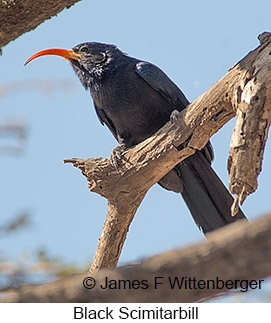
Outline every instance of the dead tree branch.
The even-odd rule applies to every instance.
[[[89,272],[93,272],[103,267],[111,267],[116,266],[129,226],[138,207],[149,188],[161,178],[178,163],[206,145],[209,138],[237,113],[238,117],[231,147],[231,153],[229,161],[230,183],[230,190],[237,195],[237,200],[244,201],[245,197],[256,189],[257,177],[260,171],[264,148],[271,119],[271,93],[270,89],[271,79],[271,43],[270,34],[264,32],[265,37],[260,46],[251,52],[237,64],[220,80],[183,111],[174,117],[162,128],[150,138],[123,153],[117,171],[111,164],[109,159],[103,158],[81,159],[76,158],[64,160],[79,168],[86,177],[89,183],[89,189],[107,198],[108,202],[108,212],[99,244]],[[240,126],[240,113],[242,121],[242,126]]]
[[[0,0],[0,48],[4,46],[24,33],[34,29],[45,20],[50,18],[56,15],[65,8],[68,8],[80,0],[57,0],[59,1],[51,0],[22,0],[18,1],[12,0]]]
[[[237,200],[242,204],[246,197],[257,189],[257,179],[261,169],[264,150],[270,124],[271,120],[271,48],[270,44],[271,33],[264,32],[258,37],[261,43],[260,47],[248,55],[246,60],[240,61],[237,65],[240,69],[240,76],[235,94],[238,105],[235,107],[237,116],[235,128],[232,136],[228,161],[229,181],[229,186],[232,193],[237,195]]]
[[[173,281],[177,276],[180,280],[184,277],[203,281],[211,280],[232,281],[239,286],[240,280],[244,282],[240,286],[246,285],[246,281],[254,281],[271,275],[271,213],[250,224],[246,221],[239,221],[209,234],[208,240],[182,249],[169,251],[145,260],[138,264],[125,266],[114,269],[104,269],[92,275],[96,282],[95,288],[91,289],[84,288],[82,284],[87,275],[79,275],[59,280],[48,284],[38,285],[26,285],[11,291],[8,295],[0,297],[0,302],[82,302],[89,303],[112,302],[195,302],[218,295],[223,292],[233,291],[233,289],[221,288],[186,288],[179,289],[176,285],[172,290],[169,280]],[[102,289],[100,285],[105,285],[105,276],[111,281],[111,288]],[[156,280],[163,284],[155,286],[155,277],[163,277]],[[261,286],[257,285],[257,289],[263,288],[266,282],[262,282]],[[129,284],[133,284],[134,288],[128,288]],[[113,288],[112,286],[118,286],[120,283],[120,287]]]

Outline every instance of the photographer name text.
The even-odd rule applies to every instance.
[[[93,277],[86,277],[83,282],[83,286],[87,289],[99,288],[103,290],[110,289],[120,290],[125,289],[131,290],[142,289],[147,289],[151,288],[155,290],[163,287],[169,288],[173,290],[204,289],[228,290],[235,289],[240,289],[241,292],[247,292],[248,290],[261,289],[264,281],[263,279],[257,280],[223,280],[216,276],[214,279],[198,279],[194,277],[169,277],[155,276],[151,281],[146,279],[138,280],[136,279],[132,280],[128,279],[118,280],[111,279],[105,276],[104,281],[97,283]]]

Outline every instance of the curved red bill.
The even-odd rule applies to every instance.
[[[52,49],[43,50],[36,53],[29,58],[28,59],[25,63],[24,65],[26,65],[33,60],[41,56],[48,55],[57,55],[63,57],[68,60],[78,60],[80,57],[80,55],[76,53],[72,50],[56,48],[52,48]]]

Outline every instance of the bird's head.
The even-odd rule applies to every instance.
[[[117,47],[113,45],[105,44],[94,42],[85,42],[77,45],[70,50],[64,49],[54,48],[40,51],[31,56],[25,63],[25,65],[34,59],[46,55],[57,55],[63,57],[71,62],[72,66],[73,67],[81,82],[86,89],[90,87],[93,82],[102,78],[104,74],[116,65],[111,63],[117,61],[117,58],[124,55]]]

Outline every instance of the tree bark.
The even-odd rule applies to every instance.
[[[51,0],[34,0],[18,0],[20,1],[12,0],[0,0],[0,49],[11,41],[14,40],[24,33],[34,29],[45,20],[50,18],[56,15],[65,8],[68,8],[80,0],[57,0],[59,1]]]
[[[109,207],[105,226],[90,271],[92,272],[104,267],[116,266],[127,231],[136,210],[149,188],[157,182],[177,164],[192,154],[197,150],[201,150],[206,144],[211,136],[237,113],[237,119],[231,146],[231,150],[229,159],[230,189],[232,193],[236,193],[236,202],[233,206],[232,213],[235,214],[239,202],[243,202],[246,196],[256,189],[257,179],[260,171],[266,139],[271,120],[271,91],[269,90],[271,82],[271,38],[269,33],[265,33],[260,36],[262,42],[259,47],[252,51],[229,71],[226,75],[180,113],[173,112],[172,118],[167,124],[151,137],[134,147],[125,151],[119,160],[117,169],[112,165],[110,159],[103,158],[81,159],[75,159],[64,160],[79,168],[86,177],[89,183],[89,189],[107,198]],[[114,212],[109,209],[114,207]],[[240,127],[240,115],[242,124]]]
[[[243,60],[238,63],[241,72],[239,81],[239,85],[235,93],[237,104],[236,115],[237,115],[235,128],[232,136],[228,161],[229,181],[229,185],[231,192],[237,195],[237,200],[242,204],[247,196],[256,190],[258,185],[257,180],[259,174],[261,170],[264,150],[271,119],[271,69],[270,62],[271,60],[270,33],[265,32],[258,37],[262,45],[256,51],[251,52],[247,57],[247,60]]]
[[[229,287],[234,285],[244,287],[249,285],[259,290],[265,286],[265,281],[255,281],[271,275],[271,214],[252,223],[242,220],[220,229],[208,235],[208,240],[182,249],[169,251],[152,257],[137,264],[120,267],[116,269],[104,269],[92,275],[96,282],[95,288],[91,289],[83,288],[83,279],[92,279],[85,274],[66,278],[48,284],[36,285],[26,285],[10,291],[8,295],[0,297],[0,302],[81,302],[90,303],[113,302],[163,302],[198,302],[224,293],[237,291]],[[169,283],[174,281],[177,276],[180,282],[183,276],[186,280],[190,279],[195,282],[189,287],[184,286],[180,289],[176,286],[172,289]],[[121,287],[113,288],[102,289],[100,285],[105,285],[105,276],[114,285]],[[221,281],[217,287],[211,283],[207,289],[208,280]],[[202,287],[206,284],[204,289],[199,287],[199,280]],[[155,286],[155,281],[161,284]],[[129,288],[133,283],[133,287]]]
[[[139,199],[133,203],[133,207],[129,209],[129,213],[125,210],[121,210],[115,205],[108,201],[108,212],[103,229],[95,255],[93,261],[89,270],[89,272],[95,272],[102,268],[106,267],[108,268],[112,267],[116,267],[119,259],[124,242],[125,242],[129,227],[130,224],[141,201]],[[112,245],[112,240],[114,242]]]

